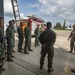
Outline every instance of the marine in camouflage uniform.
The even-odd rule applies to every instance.
[[[54,44],[56,39],[56,35],[54,31],[52,30],[51,29],[51,24],[52,26],[51,22],[47,22],[47,28],[44,32],[47,31],[48,31],[48,33],[52,32],[53,33],[48,35],[52,37],[51,35],[53,35],[54,36],[52,42],[50,41],[51,44],[47,43],[46,44],[42,42],[44,41],[41,41],[42,47],[41,48],[41,52],[40,65],[40,69],[42,69],[44,64],[44,59],[47,53],[48,55],[48,72],[52,72],[54,69],[52,67],[54,54],[54,48],[53,44]],[[42,33],[40,35],[39,39],[43,39],[43,37],[41,36],[43,32]]]
[[[24,52],[25,54],[29,54],[28,51],[33,51],[31,48],[31,32],[30,27],[30,23],[27,23],[29,24],[25,27],[24,31],[25,39],[25,43]]]
[[[18,52],[22,52],[23,39],[23,31],[22,27],[23,25],[21,21],[20,26],[18,29],[18,40],[19,38],[18,47]]]
[[[12,25],[15,25],[15,21],[14,20],[10,20],[12,21]],[[15,27],[16,26],[13,26],[14,34],[16,32]],[[14,48],[15,44],[15,39],[14,42],[13,51],[11,52],[15,52]],[[14,57],[13,54],[12,57]]]
[[[75,53],[75,44],[74,46],[75,38],[75,24],[73,27],[73,30],[70,35],[68,39],[68,41],[71,37],[70,45],[71,51],[68,52],[71,53],[73,52],[73,47],[74,49],[74,55]]]
[[[15,42],[14,39],[15,41],[14,36],[14,29],[12,21],[9,21],[9,25],[6,30],[6,34],[7,42],[7,60],[10,61],[14,61],[10,58],[12,57],[12,53],[14,46]]]
[[[3,69],[3,61],[5,58],[5,52],[6,48],[5,47],[7,46],[5,46],[4,33],[4,21],[2,17],[0,17],[0,75],[1,75],[2,71],[6,70],[5,69],[4,67]]]
[[[35,34],[35,47],[39,46],[39,37],[40,33],[39,26],[38,24],[37,27],[34,32]]]

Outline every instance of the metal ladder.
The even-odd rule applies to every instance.
[[[18,4],[17,0],[11,0],[13,10],[14,16],[16,23],[16,28],[17,26],[17,21],[20,21],[20,14]]]

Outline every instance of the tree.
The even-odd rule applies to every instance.
[[[57,22],[55,27],[54,25],[54,28],[59,29],[61,28],[61,24],[62,23],[58,22]]]
[[[61,23],[59,21],[59,28],[61,28]]]
[[[58,26],[58,21],[54,27],[55,28],[59,27]]]
[[[66,19],[63,24],[63,28],[66,28]]]

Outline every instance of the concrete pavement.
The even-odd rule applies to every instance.
[[[14,62],[10,63],[12,62],[6,62],[4,66],[5,68],[6,66],[6,71],[1,74],[4,75],[75,75],[75,74],[70,71],[71,68],[75,68],[75,55],[73,53],[71,54],[68,53],[69,49],[70,51],[69,45],[70,41],[67,40],[68,36],[67,35],[65,36],[57,36],[57,38],[56,42],[54,46],[55,47],[54,54],[54,63],[53,61],[54,72],[50,73],[47,73],[47,68],[48,70],[47,65],[47,60],[48,62],[47,57],[46,55],[45,62],[43,69],[44,70],[40,70],[39,68],[40,56],[41,46],[39,46],[35,48],[34,45],[34,38],[32,38],[32,46],[33,52],[29,52],[29,55],[25,55],[27,54],[17,52],[17,50],[18,38],[14,38],[16,39],[16,45],[14,49],[16,52],[15,54],[14,52],[15,57],[13,58]]]
[[[34,46],[34,42],[32,42],[32,46],[33,52],[29,52],[29,55],[23,54],[25,53],[21,53],[17,52],[13,54],[16,56],[12,59],[15,61],[11,63],[7,62],[5,63],[6,71],[1,74],[4,75],[75,75],[75,74],[73,74],[70,70],[71,68],[75,68],[74,64],[75,66],[75,55],[73,54],[69,54],[68,51],[56,45],[55,46],[55,53],[53,65],[54,69],[55,69],[54,72],[50,73],[47,73],[47,68],[48,70],[47,65],[47,57],[46,55],[45,62],[43,70],[41,70],[39,69],[40,55],[41,47],[38,46],[36,49]],[[15,51],[17,51],[17,45],[15,48]]]

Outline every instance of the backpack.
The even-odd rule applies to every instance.
[[[56,39],[56,35],[54,31],[48,29],[44,31],[40,34],[39,40],[41,44],[46,44],[50,45],[54,44]]]

